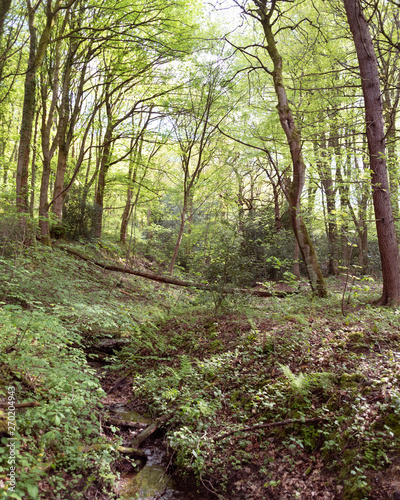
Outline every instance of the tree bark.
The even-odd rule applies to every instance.
[[[134,203],[132,203],[133,195],[133,187],[135,184],[138,171],[138,167],[142,160],[142,153],[144,134],[150,122],[153,107],[151,107],[144,124],[141,126],[144,115],[142,112],[139,120],[139,131],[137,137],[131,139],[128,179],[128,185],[125,205],[121,220],[120,237],[120,242],[126,245],[127,237],[127,231],[128,225],[133,209],[137,203],[139,198],[141,182],[138,185]],[[147,171],[147,166],[144,170],[141,181],[143,180]],[[133,117],[132,119],[132,130],[134,124]]]
[[[94,203],[94,214],[91,232],[92,237],[100,239],[102,232],[104,198],[107,171],[108,173],[112,141],[113,128],[112,117],[112,107],[109,98],[108,90],[106,88],[106,101],[107,123],[106,129],[103,142],[97,186]]]
[[[51,171],[51,161],[57,147],[58,133],[52,142],[51,139],[51,131],[53,124],[59,89],[59,77],[61,53],[61,41],[59,40],[56,45],[54,59],[54,65],[53,72],[49,67],[50,78],[53,82],[46,81],[42,78],[41,86],[42,104],[42,116],[41,139],[43,162],[42,176],[41,181],[39,203],[39,224],[41,236],[41,241],[44,245],[51,246],[49,212],[48,195]],[[47,114],[48,87],[51,87],[52,96],[48,112]],[[67,17],[65,17],[60,34],[61,36],[63,32],[67,21]]]
[[[36,28],[34,24],[35,13],[28,2],[28,11],[30,39],[28,66],[25,77],[24,90],[24,97],[20,133],[20,138],[17,167],[16,182],[16,198],[17,208],[20,213],[27,213],[29,210],[29,192],[28,188],[29,166],[30,147],[35,108],[36,78],[36,59],[37,39]]]
[[[335,198],[336,192],[333,181],[331,165],[325,149],[323,149],[322,154],[323,159],[322,163],[321,180],[324,190],[326,199],[327,219],[327,235],[329,247],[328,275],[337,275],[339,271],[338,260],[337,233],[336,208],[336,202]],[[330,135],[328,141],[328,146],[332,148],[334,141]],[[323,133],[323,147],[325,147],[325,136]]]
[[[71,88],[73,66],[76,64],[76,53],[80,43],[77,41],[71,44],[66,62],[64,66],[61,103],[59,114],[59,140],[57,166],[54,188],[54,200],[53,211],[60,224],[62,224],[63,208],[65,199],[67,192],[64,188],[64,181],[70,147],[74,136],[74,130],[81,108],[87,67],[93,55],[91,48],[89,46],[79,77],[79,84],[74,96],[74,105],[72,113],[70,113],[71,99]],[[81,24],[81,19],[79,19],[77,25],[79,28]]]
[[[400,303],[400,260],[389,189],[388,176],[386,164],[385,135],[383,112],[378,66],[368,22],[364,16],[359,0],[344,0],[344,4],[348,21],[353,37],[359,63],[364,100],[366,129],[370,162],[373,201],[383,278],[383,290],[379,305],[394,305]]]
[[[5,18],[8,11],[11,5],[11,0],[0,0],[0,40],[1,40],[3,32]]]
[[[183,206],[181,211],[180,224],[178,236],[174,249],[171,261],[169,268],[169,274],[172,276],[179,250],[181,244],[185,226],[186,220],[186,215],[188,202],[187,200],[188,196],[186,192],[184,195],[184,201]]]
[[[392,205],[395,219],[398,219],[400,214],[399,203],[399,171],[397,163],[396,146],[397,139],[396,137],[397,133],[396,125],[397,113],[400,97],[400,74],[397,80],[397,87],[395,91],[391,89],[386,89],[383,95],[384,100],[383,104],[384,108],[384,115],[386,130],[387,162],[387,166],[389,174],[389,180]],[[397,232],[398,240],[400,237],[400,231],[397,227]]]

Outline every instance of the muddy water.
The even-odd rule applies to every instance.
[[[152,420],[148,418],[133,410],[125,410],[122,406],[120,407],[115,407],[113,412],[117,415],[120,420],[125,420],[140,423],[146,424],[150,424]]]
[[[168,474],[165,466],[167,462],[166,457],[166,453],[162,445],[162,441],[158,439],[150,438],[144,444],[142,449],[145,453],[147,458],[145,465],[140,471],[124,474],[121,478],[118,487],[118,491],[121,497],[125,500],[202,500],[210,498],[206,492],[199,492],[194,480],[191,485],[189,481],[184,487],[176,483]],[[151,420],[135,411],[130,410],[126,410],[121,406],[112,410],[119,419],[132,421],[145,424],[149,424]]]
[[[165,458],[165,454],[162,450],[155,448],[151,449],[144,449],[147,457],[147,461],[145,465],[139,472],[126,474],[121,479],[119,485],[119,492],[122,498],[128,500],[134,499],[137,500],[146,500],[161,499],[166,500],[178,498],[183,498],[174,481],[168,476],[163,464]]]

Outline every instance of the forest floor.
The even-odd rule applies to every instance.
[[[0,258],[0,323],[2,327],[0,351],[0,403],[6,403],[11,393],[17,402],[38,402],[38,407],[17,409],[16,486],[13,490],[7,456],[10,436],[1,426],[0,486],[9,498],[112,498],[118,495],[116,486],[122,463],[116,450],[125,437],[107,423],[107,400],[96,373],[89,364],[100,360],[103,365],[103,388],[110,389],[120,380],[112,395],[129,407],[145,413],[152,419],[165,415],[169,418],[158,437],[163,440],[171,461],[171,475],[193,474],[212,497],[223,499],[389,499],[400,493],[400,311],[370,305],[379,297],[380,283],[371,281],[355,281],[343,296],[345,276],[329,280],[330,294],[327,299],[315,299],[304,284],[299,294],[266,298],[191,290],[157,284],[144,279],[100,269],[63,252],[39,247]],[[108,248],[88,245],[79,249],[92,259],[125,263],[121,249],[109,243]],[[105,339],[119,339],[118,350],[101,353],[95,346]],[[126,263],[139,269],[148,269],[150,264],[143,259]]]

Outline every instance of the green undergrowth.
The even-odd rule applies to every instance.
[[[324,300],[298,298],[281,300],[273,299],[261,306],[259,301],[248,307],[247,317],[237,311],[213,316],[188,314],[159,324],[143,332],[120,355],[121,363],[127,362],[137,370],[133,384],[134,392],[146,401],[154,415],[170,415],[168,441],[179,466],[195,472],[198,478],[225,498],[241,492],[247,498],[305,497],[312,491],[330,493],[345,499],[375,498],[378,476],[382,482],[378,488],[390,493],[391,484],[385,482],[385,474],[397,470],[400,447],[400,339],[397,319],[398,311],[374,308],[352,301],[352,313],[341,317],[339,298],[333,296]],[[240,430],[248,427],[278,422],[277,427]],[[233,433],[221,439],[228,431]]]
[[[114,454],[110,449],[103,453],[93,452],[83,455],[81,446],[97,443],[106,443],[100,432],[96,411],[101,405],[100,401],[104,394],[94,373],[88,366],[82,350],[78,348],[81,339],[77,334],[66,329],[59,320],[39,311],[23,311],[20,306],[3,306],[0,310],[0,323],[3,327],[0,345],[1,379],[0,394],[9,403],[37,402],[39,406],[13,411],[11,405],[3,411],[8,417],[9,436],[2,435],[0,449],[0,479],[6,498],[37,498],[44,495],[48,498],[60,498],[67,487],[65,483],[65,473],[75,475],[68,482],[68,488],[82,489],[81,496],[77,493],[75,498],[84,498],[84,493],[90,485],[81,484],[82,474],[90,475],[100,467],[103,472],[97,485],[101,489],[110,487],[110,482],[113,478],[110,467]],[[9,482],[11,467],[15,467],[16,485]],[[15,455],[10,451],[15,442]],[[56,474],[61,469],[64,473]]]
[[[39,247],[11,248],[0,256],[0,403],[34,403],[38,406],[16,409],[2,408],[0,412],[0,498],[55,498],[111,498],[115,496],[115,481],[117,477],[111,466],[117,455],[115,449],[120,440],[106,438],[99,416],[102,409],[101,400],[105,395],[94,369],[89,366],[85,352],[98,340],[109,337],[126,337],[137,331],[140,324],[164,316],[164,290],[137,279],[110,273],[57,249]],[[92,245],[74,248],[94,259],[107,260],[109,250]]]
[[[207,488],[216,491],[221,498],[308,498],[313,492],[322,497],[350,499],[379,498],[377,491],[392,495],[390,478],[399,474],[400,426],[400,362],[399,310],[368,307],[374,289],[354,288],[343,297],[340,281],[330,281],[331,295],[326,299],[315,299],[304,286],[300,294],[281,299],[274,296],[264,299],[215,291],[211,293],[167,287],[132,276],[106,271],[56,248],[36,247],[14,250],[0,256],[0,401],[36,402],[38,406],[16,410],[15,461],[16,488],[10,491],[10,436],[5,433],[5,412],[0,413],[0,485],[9,498],[114,498],[117,475],[112,469],[118,439],[106,437],[101,421],[103,390],[85,355],[99,339],[120,337],[128,339],[122,350],[108,358],[108,371],[116,376],[131,374],[133,394],[144,402],[153,416],[169,415],[166,438],[176,463],[183,470],[194,472]],[[104,243],[72,247],[92,259],[142,266],[143,262],[125,262],[122,249]]]

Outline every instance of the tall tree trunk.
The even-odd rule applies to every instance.
[[[120,242],[126,245],[127,239],[127,230],[131,213],[131,208],[133,195],[133,191],[132,187],[135,181],[136,170],[132,178],[132,169],[133,171],[132,165],[130,165],[128,177],[128,182],[129,184],[127,190],[125,206],[123,212],[121,220],[120,235]]]
[[[51,32],[56,13],[51,12],[51,0],[47,0],[46,7],[46,23],[38,44],[35,23],[35,11],[31,5],[30,0],[27,0],[28,15],[30,39],[30,45],[28,62],[28,66],[25,77],[23,109],[22,114],[19,149],[17,166],[16,195],[17,208],[20,213],[27,213],[29,210],[29,191],[28,186],[29,168],[30,148],[36,101],[36,76],[37,70],[42,64],[50,39]]]
[[[272,75],[278,103],[277,107],[281,125],[285,133],[291,154],[293,172],[291,185],[288,191],[288,196],[290,208],[290,216],[292,225],[306,268],[311,287],[320,297],[326,297],[328,292],[316,254],[313,244],[310,238],[300,210],[300,199],[305,181],[305,164],[302,155],[302,146],[300,134],[290,108],[283,79],[283,61],[277,47],[272,28],[271,19],[274,12],[273,8],[267,13],[266,0],[255,1],[260,8],[261,22],[267,42],[267,50],[273,65]]]
[[[326,197],[326,201],[328,221],[328,230],[327,234],[329,245],[329,256],[328,273],[332,275],[337,275],[339,272],[338,257],[337,231],[336,208],[336,190],[334,187],[334,183],[332,175],[332,169],[328,159],[324,158],[325,175],[323,177],[323,185]],[[331,151],[334,146],[334,139],[330,136],[328,140],[328,145]]]
[[[59,112],[59,142],[57,166],[54,188],[54,200],[53,211],[60,224],[62,224],[63,209],[65,198],[68,192],[64,190],[64,180],[67,169],[67,164],[70,147],[73,140],[75,127],[81,108],[84,86],[86,79],[86,72],[88,64],[92,57],[92,51],[89,47],[82,69],[80,71],[80,78],[78,88],[74,94],[74,107],[72,113],[70,113],[71,99],[71,89],[72,71],[75,60],[75,56],[79,46],[79,42],[77,41],[70,45],[68,56],[64,68],[62,88],[61,106]],[[81,20],[80,18],[76,26],[80,26]]]
[[[18,212],[27,213],[29,209],[28,200],[28,192],[29,162],[31,138],[35,109],[36,95],[36,71],[37,67],[36,62],[37,36],[34,24],[34,18],[35,14],[29,2],[29,11],[28,15],[29,21],[30,43],[29,51],[28,66],[25,77],[23,107],[20,134],[20,138],[17,167],[16,182],[16,200]]]
[[[360,188],[361,192],[358,198],[358,218],[356,227],[357,229],[358,262],[363,274],[368,274],[368,226],[366,221],[367,217],[368,202],[370,195],[369,189],[367,184],[361,183]],[[365,173],[368,169],[370,165],[366,165],[363,159],[361,159],[362,165],[360,168],[360,174],[362,169]]]
[[[372,189],[377,232],[382,267],[383,283],[383,292],[379,304],[398,304],[400,300],[400,261],[390,196],[386,162],[384,120],[378,66],[373,43],[368,23],[365,18],[359,0],[344,0],[344,4],[348,21],[353,37],[359,63],[365,108],[366,130],[370,162]]]
[[[49,73],[52,73],[50,77],[53,82],[46,82],[43,76],[41,84],[42,106],[42,116],[41,139],[43,162],[42,176],[41,181],[39,203],[39,224],[41,236],[41,243],[51,247],[48,195],[51,171],[51,161],[57,146],[57,140],[59,135],[58,133],[51,143],[51,131],[53,124],[59,90],[59,81],[61,39],[56,44],[54,59],[54,68],[49,68]],[[47,114],[48,87],[51,87],[52,94],[49,109]],[[66,16],[60,34],[60,36],[63,32],[66,24]]]
[[[144,116],[141,112],[138,126],[139,130],[137,138],[131,138],[130,149],[129,169],[128,176],[128,185],[125,205],[121,220],[120,237],[120,242],[126,244],[127,238],[127,231],[129,220],[132,214],[133,209],[138,200],[140,192],[140,183],[137,188],[136,199],[132,206],[133,188],[136,182],[136,178],[138,170],[138,166],[141,162],[142,158],[142,151],[144,138],[144,134],[150,121],[152,111],[153,107],[152,106],[143,126],[141,127]],[[143,180],[148,167],[146,167],[141,180]],[[132,115],[132,129],[134,129],[134,121]]]
[[[3,32],[4,24],[6,15],[11,5],[11,0],[0,0],[0,40],[1,40]]]
[[[293,273],[299,280],[301,276],[300,273],[300,264],[299,260],[300,256],[300,250],[297,239],[295,239],[294,258],[293,271]]]
[[[398,220],[400,215],[399,202],[399,169],[397,164],[396,147],[397,138],[396,137],[396,121],[397,113],[400,97],[400,75],[397,81],[397,87],[395,91],[391,89],[386,89],[383,95],[384,101],[384,115],[386,131],[387,161],[387,166],[389,174],[389,180],[392,205],[395,219]],[[398,241],[400,238],[400,231],[398,228],[397,231]]]
[[[31,190],[30,197],[29,212],[32,217],[34,212],[35,194],[36,171],[37,167],[36,166],[37,148],[36,143],[37,145],[38,126],[39,118],[39,111],[36,116],[34,131],[33,150],[32,158],[31,173]]]
[[[102,232],[103,216],[104,196],[107,172],[108,173],[112,141],[112,131],[113,133],[111,108],[108,102],[107,105],[107,114],[108,118],[107,125],[104,137],[98,178],[97,182],[97,186],[94,203],[94,214],[91,231],[91,236],[100,239]]]

